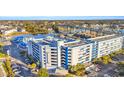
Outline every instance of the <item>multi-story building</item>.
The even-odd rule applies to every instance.
[[[45,36],[47,37],[40,39],[42,40],[32,40],[29,42],[28,43],[28,54],[32,56],[36,62],[38,62],[41,67],[54,66],[59,67],[63,67],[67,69],[69,65],[76,65],[78,63],[82,63],[91,62],[92,60],[92,59],[101,57],[102,56],[107,55],[122,48],[123,44],[123,36],[113,35],[106,35],[108,36],[104,36],[93,38],[82,40],[67,39],[63,39],[53,36]]]
[[[122,48],[123,46],[123,36],[119,36],[114,34],[112,35],[110,35],[98,37],[90,39],[93,43],[93,51],[92,58],[98,58],[102,56],[107,55]]]
[[[61,66],[65,68],[68,68],[69,65],[76,65],[78,63],[82,63],[89,62],[91,61],[92,49],[92,43],[89,44],[89,43],[79,40],[65,40],[53,38],[52,40],[45,38],[47,39],[45,39],[41,41],[31,41],[27,44],[29,44],[28,50],[28,54],[32,56],[36,61],[39,61],[41,66],[43,67],[48,66],[52,66],[61,67]]]
[[[28,54],[32,56],[37,63],[39,60],[40,64],[39,65],[43,67],[48,66],[55,65],[53,66],[61,67],[61,44],[64,42],[58,41],[54,41],[45,40],[41,41],[37,41],[39,42],[31,41],[27,44],[29,45],[28,50]]]
[[[90,62],[91,61],[92,49],[92,43],[90,43],[82,41],[74,41],[72,42],[65,43],[62,47],[61,60],[61,62],[63,67],[68,68],[69,65],[76,65],[78,63],[83,63]]]

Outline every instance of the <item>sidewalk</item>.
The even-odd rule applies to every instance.
[[[1,61],[0,64],[0,77],[6,77],[7,76],[5,71],[3,67]]]

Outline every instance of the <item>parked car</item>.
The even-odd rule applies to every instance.
[[[29,70],[27,67],[23,66],[21,67],[24,68],[22,69]]]
[[[14,72],[18,71],[18,69],[13,69],[13,73]]]
[[[97,72],[101,70],[98,68],[95,69],[96,73]]]
[[[111,77],[107,74],[104,74],[104,77]]]
[[[17,64],[13,64],[11,65],[12,69],[16,69],[14,68],[19,69],[20,69],[20,65],[19,67]]]
[[[13,73],[18,74],[22,72],[20,71],[17,71]]]

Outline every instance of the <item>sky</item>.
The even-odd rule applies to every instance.
[[[118,19],[124,20],[124,16],[0,16],[0,20],[110,20],[114,19],[117,20],[115,19],[120,20]]]

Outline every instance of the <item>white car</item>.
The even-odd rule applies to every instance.
[[[13,71],[15,69],[19,69],[21,68],[17,65],[13,65],[12,67]]]
[[[29,70],[27,67],[23,66],[21,67],[24,68],[22,69]]]
[[[25,61],[31,61],[29,59],[25,59]]]
[[[12,68],[16,68],[20,66],[17,65],[12,65]]]
[[[18,74],[22,72],[20,71],[17,71],[13,73]]]
[[[96,73],[97,72],[101,70],[98,68],[95,69]]]
[[[18,69],[13,69],[13,73],[14,72],[18,71]]]
[[[104,74],[104,77],[111,77],[107,74]]]

